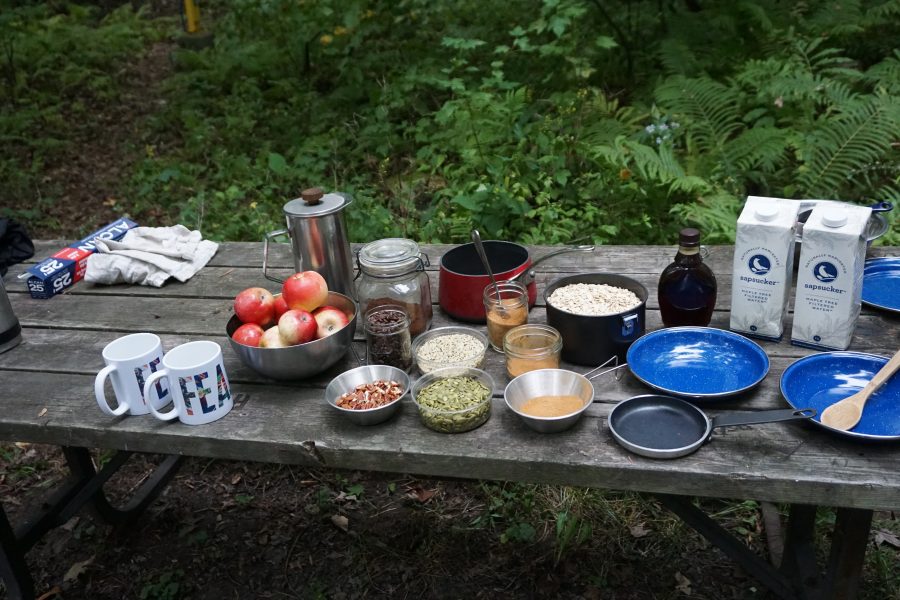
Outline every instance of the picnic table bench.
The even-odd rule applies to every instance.
[[[408,400],[394,419],[372,428],[356,426],[325,404],[322,391],[332,377],[357,364],[352,352],[327,372],[307,380],[287,383],[268,380],[241,364],[224,335],[236,292],[251,286],[273,287],[261,273],[261,243],[223,243],[211,263],[186,284],[171,283],[159,289],[139,286],[101,287],[78,283],[66,293],[48,300],[33,300],[15,278],[27,265],[12,269],[7,277],[10,299],[23,328],[24,343],[0,356],[0,440],[53,444],[63,448],[73,479],[15,529],[0,508],[0,571],[10,597],[30,597],[34,590],[23,555],[48,529],[63,523],[87,502],[113,523],[132,520],[174,474],[183,456],[259,461],[320,467],[620,489],[651,493],[781,598],[852,598],[859,582],[873,511],[900,509],[900,446],[889,444],[861,444],[807,425],[777,424],[728,429],[692,455],[673,461],[646,459],[629,453],[615,443],[606,429],[605,417],[618,401],[650,390],[629,374],[595,381],[597,400],[572,430],[550,435],[533,432],[503,406],[502,387],[508,381],[502,355],[489,350],[485,368],[496,380],[491,420],[474,431],[452,435],[433,432],[421,424],[414,406]],[[92,388],[104,345],[123,334],[146,331],[160,335],[165,351],[187,341],[210,338],[222,346],[236,406],[227,417],[205,426],[156,421],[152,416],[111,418],[96,407]],[[542,264],[537,279],[539,299],[528,320],[545,322],[542,294],[548,283],[563,275],[582,272],[619,273],[639,280],[648,288],[647,332],[662,327],[655,293],[658,276],[676,250],[666,246],[599,246],[592,254],[567,253]],[[790,504],[783,559],[778,569],[747,548],[691,503],[691,496],[745,499]],[[785,408],[779,389],[780,374],[793,361],[812,352],[783,342],[760,342],[772,361],[768,377],[753,391],[709,405],[707,411]],[[103,484],[132,452],[169,455],[125,508],[112,507],[103,495]],[[900,338],[900,318],[863,307],[851,349],[885,355],[893,353]],[[719,295],[711,326],[728,328],[733,247],[712,247],[707,262],[718,277]],[[838,507],[829,561],[823,570],[816,564],[813,533],[817,506]],[[437,300],[439,258],[450,246],[423,246],[431,261],[432,297]],[[293,271],[289,247],[278,245],[269,259],[285,276]],[[87,451],[93,447],[120,451],[97,473]],[[38,260],[66,244],[57,240],[36,243]],[[436,306],[433,328],[454,322]],[[364,356],[364,335],[359,327],[354,342],[358,355]],[[871,255],[898,255],[899,248],[873,248]],[[533,258],[553,249],[532,247]]]

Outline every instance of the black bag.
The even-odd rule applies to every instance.
[[[4,276],[10,266],[17,264],[32,257],[34,253],[34,245],[24,226],[12,220],[5,218],[0,218],[0,276]]]

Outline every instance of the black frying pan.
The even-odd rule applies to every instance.
[[[782,409],[747,412],[736,412],[720,414],[711,419],[693,404],[670,396],[660,395],[643,395],[630,398],[617,404],[610,413],[608,419],[609,429],[616,441],[631,452],[653,458],[677,458],[694,452],[710,437],[713,429],[720,427],[805,419],[816,416],[816,409]]]

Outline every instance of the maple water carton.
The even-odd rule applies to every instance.
[[[52,256],[31,267],[27,270],[30,276],[27,281],[27,286],[32,297],[38,299],[46,299],[65,290],[84,277],[88,257],[96,251],[95,239],[119,241],[128,230],[138,226],[135,222],[125,217],[111,223],[81,240],[77,241],[57,252]]]
[[[730,330],[765,339],[780,340],[783,334],[792,281],[796,225],[800,208],[800,202],[784,199],[749,196],[738,220],[733,264]]]
[[[815,206],[803,229],[791,339],[792,344],[806,347],[843,350],[849,347],[860,310],[866,248],[867,244],[865,232],[872,208],[840,203],[828,203]]]

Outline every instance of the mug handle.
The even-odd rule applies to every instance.
[[[105,413],[111,416],[121,416],[130,410],[130,406],[127,401],[120,401],[117,397],[118,405],[116,409],[111,409],[106,400],[104,387],[107,377],[117,368],[113,365],[106,365],[97,375],[95,381],[95,393],[96,399],[101,410]]]
[[[177,402],[174,398],[174,390],[169,386],[173,399],[173,409],[165,413],[162,413],[158,411],[151,395],[155,393],[155,382],[160,379],[168,375],[168,369],[162,369],[152,374],[145,382],[144,387],[144,397],[147,405],[154,416],[162,420],[169,421],[178,417],[178,406]]]

